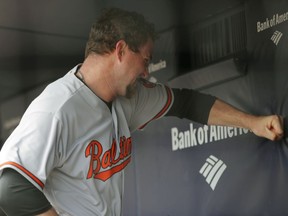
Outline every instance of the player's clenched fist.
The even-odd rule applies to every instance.
[[[251,120],[251,130],[255,135],[259,136],[264,137],[273,141],[282,139],[284,134],[283,125],[283,119],[281,116],[275,115],[271,115],[269,116],[260,116],[256,117]]]

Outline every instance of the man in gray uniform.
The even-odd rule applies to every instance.
[[[109,215],[121,215],[122,209],[124,170],[131,160],[131,153],[132,145],[131,132],[143,127],[153,120],[166,116],[176,116],[189,119],[205,124],[215,124],[247,128],[257,135],[273,140],[281,139],[283,135],[282,124],[282,119],[276,115],[268,116],[255,116],[243,112],[214,97],[190,90],[172,89],[164,85],[150,83],[144,79],[148,77],[148,66],[152,56],[153,43],[156,37],[153,25],[146,21],[142,15],[117,9],[110,9],[105,12],[92,27],[86,49],[86,57],[83,63],[76,66],[63,77],[48,86],[31,104],[26,111],[19,125],[5,143],[0,154],[0,206],[7,215],[72,215],[76,216]]]

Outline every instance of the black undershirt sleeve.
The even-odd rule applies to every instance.
[[[12,216],[17,216],[21,215],[26,216],[37,215],[45,212],[52,208],[51,204],[49,202],[43,193],[25,178],[15,170],[9,168],[5,168],[0,178],[0,207],[7,215]]]
[[[214,103],[217,98],[213,96],[201,93],[197,91],[190,89],[172,89],[174,96],[174,102],[172,106],[168,112],[167,112],[166,116],[175,116],[180,118],[184,118],[203,124],[207,124],[209,116],[210,111]]]

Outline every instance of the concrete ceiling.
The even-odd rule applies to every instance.
[[[77,0],[52,0],[48,1],[38,0],[27,0],[23,1],[15,0],[0,0],[0,103],[13,97],[23,92],[34,88],[43,83],[49,82],[63,75],[71,68],[82,61],[86,40],[89,32],[90,26],[104,7],[118,7],[129,10],[133,10],[142,13],[150,21],[155,23],[156,30],[160,32],[179,25],[187,25],[199,22],[224,10],[228,10],[236,5],[243,3],[243,0],[131,0],[87,0],[83,1]]]

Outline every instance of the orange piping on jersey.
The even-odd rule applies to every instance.
[[[165,86],[167,94],[167,101],[165,105],[160,112],[156,115],[150,120],[138,129],[140,129],[140,130],[144,128],[147,124],[156,119],[162,116],[167,110],[170,106],[172,102],[172,94],[170,88],[169,88],[166,86]]]
[[[19,169],[27,175],[35,182],[43,189],[44,187],[44,183],[40,180],[34,175],[29,171],[20,165],[14,162],[6,162],[2,164],[1,163],[0,168],[6,165],[11,165]]]

